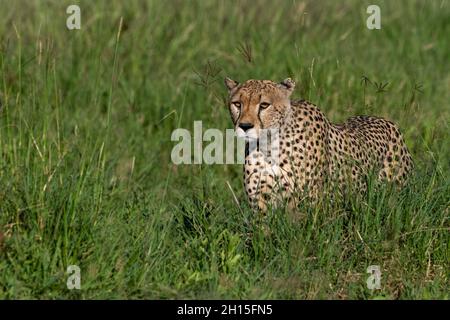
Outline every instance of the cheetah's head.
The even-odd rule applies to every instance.
[[[294,89],[295,85],[294,81],[288,78],[279,83],[268,80],[249,80],[241,84],[228,78],[225,78],[225,84],[229,91],[229,108],[236,133],[239,137],[243,137],[247,139],[259,139],[261,129],[274,129],[279,127],[286,112],[290,107],[290,96]]]

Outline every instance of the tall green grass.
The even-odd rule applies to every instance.
[[[0,1],[0,223],[0,298],[167,298],[422,299],[449,299],[449,191],[450,44],[449,1],[176,1],[77,1],[81,9],[81,30],[69,31],[66,27],[66,1]],[[226,94],[222,81],[225,75],[241,81],[251,78],[280,80],[291,75],[297,82],[295,97],[307,99],[320,106],[332,121],[339,122],[354,114],[375,114],[399,123],[415,162],[416,171],[407,187],[400,191],[384,187],[370,190],[364,199],[350,199],[345,206],[325,202],[313,207],[303,203],[295,216],[280,209],[263,218],[251,212],[246,203],[240,165],[172,165],[170,133],[179,126],[192,130],[194,120],[203,120],[203,128],[231,128],[231,122],[223,100]],[[368,30],[365,25],[367,5],[376,3],[381,7],[382,30]],[[379,265],[382,272],[381,289],[372,291],[366,288],[367,266]],[[73,264],[81,267],[81,290],[68,290],[66,268]]]

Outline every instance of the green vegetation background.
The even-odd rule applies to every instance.
[[[201,298],[374,299],[449,299],[449,197],[450,5],[448,1],[85,1],[75,1],[81,8],[81,30],[69,31],[66,27],[66,8],[74,1],[0,1],[0,214],[0,298],[70,299],[75,298]],[[232,128],[224,100],[226,93],[222,80],[225,75],[241,81],[251,78],[280,80],[290,76],[298,82],[294,97],[307,99],[321,107],[330,120],[338,122],[354,114],[375,114],[399,123],[417,167],[412,181],[401,193],[387,187],[370,191],[365,199],[350,199],[345,207],[325,202],[313,208],[304,205],[293,218],[280,209],[263,219],[249,211],[242,186],[241,165],[173,165],[170,160],[172,130],[180,127],[192,130],[194,120],[203,120],[203,128]],[[382,30],[366,29],[366,7],[371,4],[380,5]],[[366,289],[367,266],[379,265],[382,271],[381,290]],[[81,267],[81,290],[68,290],[66,268],[73,264]]]

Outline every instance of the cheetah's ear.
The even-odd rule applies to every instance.
[[[239,84],[238,82],[227,77],[224,80],[225,84],[227,87],[229,91],[230,91],[237,87]]]
[[[295,87],[295,83],[291,78],[287,78],[285,79],[279,83],[279,86],[284,89],[287,90],[289,95],[292,93]]]

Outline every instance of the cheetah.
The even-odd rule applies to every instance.
[[[295,82],[289,78],[279,83],[268,80],[248,80],[241,84],[229,78],[225,78],[225,84],[229,92],[228,107],[237,136],[245,138],[246,146],[244,169],[244,185],[247,196],[252,206],[263,211],[267,210],[269,203],[275,204],[286,199],[290,206],[295,206],[298,202],[307,197],[317,199],[324,191],[326,185],[343,192],[350,190],[365,190],[368,173],[375,174],[379,181],[390,181],[404,184],[413,167],[413,161],[398,127],[391,121],[376,116],[355,116],[340,124],[332,124],[317,106],[304,100],[290,100],[291,95],[295,87]],[[251,149],[249,141],[259,141],[264,129],[278,129],[278,137],[273,139],[279,147],[278,159],[276,163],[261,150],[256,142]]]

